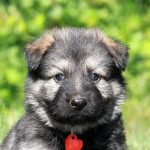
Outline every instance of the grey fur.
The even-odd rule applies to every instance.
[[[71,131],[81,137],[85,143],[83,150],[102,150],[106,149],[119,150],[125,150],[126,148],[125,138],[121,116],[121,112],[119,108],[120,104],[124,101],[125,95],[125,87],[124,80],[122,76],[122,72],[126,66],[128,54],[126,46],[119,42],[113,40],[105,35],[101,30],[95,29],[64,28],[62,29],[54,29],[45,33],[42,37],[27,45],[26,52],[29,73],[27,78],[25,91],[26,95],[25,98],[26,114],[14,127],[7,136],[2,145],[2,150],[36,150],[40,149],[45,150],[64,150],[64,142],[66,137]],[[87,105],[81,110],[76,110],[70,106],[70,101],[75,97],[85,98]],[[100,79],[97,81],[91,81],[89,77],[93,73],[100,75]],[[65,80],[61,81],[57,81],[54,76],[57,74],[62,74],[65,76]],[[96,142],[90,143],[92,140],[90,136],[97,137]]]

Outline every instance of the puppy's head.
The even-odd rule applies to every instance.
[[[122,72],[126,66],[128,53],[127,52],[127,47],[118,41],[115,41],[108,37],[101,31],[97,29],[86,29],[66,28],[64,29],[55,29],[44,34],[43,36],[26,46],[26,54],[28,63],[29,73],[26,85],[26,104],[28,111],[32,112],[37,115],[40,120],[49,126],[68,131],[72,130],[75,132],[80,132],[113,119],[121,112],[118,107],[124,99],[124,81],[122,76]]]

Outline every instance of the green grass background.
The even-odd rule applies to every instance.
[[[42,33],[46,29],[54,27],[64,27],[68,26],[83,27],[95,27],[102,28],[109,35],[121,40],[128,44],[130,48],[130,56],[127,70],[124,74],[128,84],[127,87],[127,99],[124,105],[122,106],[128,145],[130,150],[150,150],[150,0],[71,0],[1,0],[0,3],[0,142],[4,138],[7,132],[24,112],[23,106],[24,92],[24,85],[26,74],[26,66],[23,49],[26,43]]]

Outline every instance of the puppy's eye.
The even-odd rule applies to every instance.
[[[65,78],[66,77],[62,74],[59,74],[55,75],[55,80],[59,81],[63,81]]]
[[[95,73],[91,73],[89,77],[92,81],[98,81],[100,79],[100,75],[99,75]]]

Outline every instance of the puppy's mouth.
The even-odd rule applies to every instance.
[[[95,127],[98,123],[98,118],[92,116],[84,115],[71,115],[66,117],[60,118],[54,117],[53,120],[54,127],[56,127],[56,128],[61,130],[65,132],[69,132],[73,131],[75,133],[81,133],[91,128]]]
[[[105,115],[104,110],[101,106],[97,105],[88,105],[81,110],[77,110],[72,108],[73,107],[61,107],[63,106],[59,104],[56,108],[56,105],[51,105],[48,110],[49,110],[48,113],[54,127],[63,131],[65,131],[69,132],[72,130],[76,133],[80,133],[91,128],[95,127],[103,117]]]
[[[96,120],[91,119],[87,118],[82,118],[82,119],[79,117],[70,117],[72,118],[61,119],[53,120],[53,124],[55,128],[64,132],[72,132],[78,134],[80,134],[89,129],[94,127],[95,125],[96,127]]]
[[[88,116],[86,115],[70,115],[69,117],[57,118],[55,118],[55,121],[59,122],[63,124],[77,125],[76,124],[78,125],[87,123],[91,122],[89,123],[94,123],[97,119],[98,118]]]

